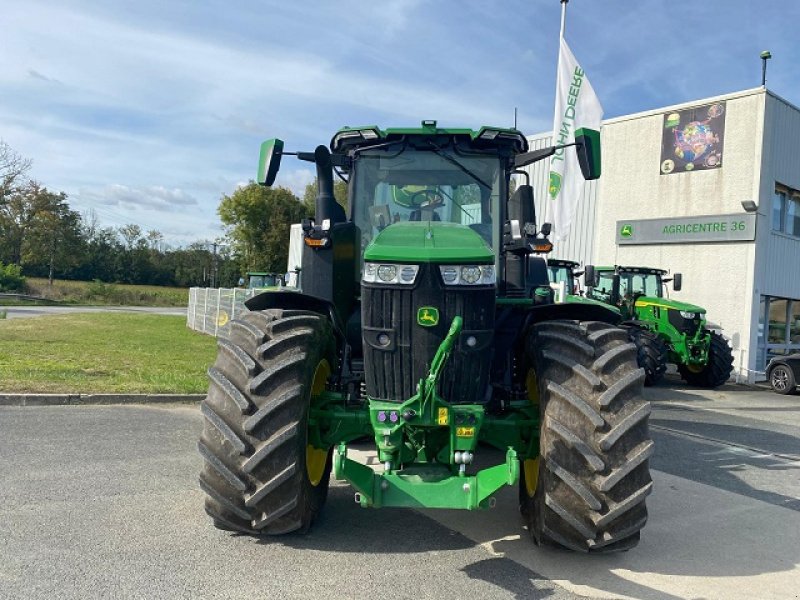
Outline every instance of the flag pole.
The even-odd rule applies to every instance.
[[[561,6],[561,19],[560,26],[559,49],[559,58],[560,56],[560,42],[564,37],[565,29],[566,11],[566,7],[569,1],[570,0],[560,0]],[[543,211],[542,222],[546,222],[547,215],[550,202],[546,199],[543,205]],[[555,135],[553,138],[553,143],[555,143]]]

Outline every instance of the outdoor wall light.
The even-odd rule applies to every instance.
[[[758,205],[755,201],[751,200],[742,200],[741,204],[743,208],[746,212],[756,212],[758,209]]]

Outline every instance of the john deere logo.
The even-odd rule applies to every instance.
[[[549,174],[549,186],[548,191],[551,198],[555,199],[561,191],[562,181],[562,177],[558,172],[551,171]]]
[[[427,327],[431,327],[437,325],[439,322],[439,312],[437,308],[431,307],[419,307],[417,315],[417,323],[422,326]]]
[[[631,237],[633,234],[633,229],[632,225],[628,224],[621,226],[620,235],[623,237]]]

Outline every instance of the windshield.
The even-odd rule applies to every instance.
[[[638,273],[620,273],[620,298],[624,299],[625,297],[634,293],[642,294],[648,296],[662,297],[663,293],[661,276],[656,274]],[[605,301],[609,299],[612,289],[612,283],[613,271],[601,271],[599,274],[599,284],[593,288],[590,296],[596,299]]]
[[[570,268],[563,266],[550,266],[548,267],[550,282],[553,283],[559,283],[564,282],[566,291],[567,294],[574,295],[574,279],[572,275],[572,271]]]
[[[419,221],[444,221],[466,225],[481,235],[488,245],[496,249],[499,245],[499,230],[494,225],[500,222],[501,164],[497,155],[461,155],[450,147],[444,148],[418,149],[393,146],[384,149],[369,150],[358,154],[355,172],[355,189],[351,216],[360,231],[362,251],[380,231],[398,222]]]

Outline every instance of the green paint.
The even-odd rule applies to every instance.
[[[377,508],[384,507],[441,508],[474,510],[490,508],[493,504],[491,498],[498,490],[507,485],[515,485],[519,479],[520,464],[517,452],[508,447],[504,463],[478,471],[475,475],[455,475],[444,465],[420,464],[412,465],[398,472],[378,473],[366,466],[347,458],[346,445],[340,444],[334,458],[333,470],[335,478],[346,480],[360,493],[360,506]]]
[[[365,250],[364,260],[370,262],[387,261],[401,263],[477,264],[494,264],[494,255],[481,236],[467,226],[454,223],[453,222],[399,222],[388,227],[378,234]]]
[[[620,230],[620,235],[623,237],[631,237],[633,234],[633,226],[628,224],[622,226]]]

